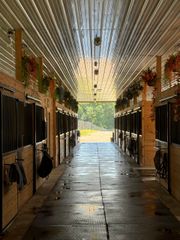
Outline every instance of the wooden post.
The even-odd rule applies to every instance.
[[[157,80],[155,85],[156,91],[155,98],[156,96],[156,103],[157,101],[160,97],[161,89],[161,75],[162,77],[161,70],[161,56],[156,56],[156,66]]]
[[[21,70],[22,54],[22,29],[16,29],[15,32],[15,61],[16,75],[16,79],[20,81],[22,80],[21,77]]]
[[[37,181],[36,183],[37,173],[36,175],[37,171],[37,164],[36,160],[37,158],[36,153],[37,155],[36,148],[36,133],[37,135],[36,130],[36,103],[33,103],[32,106],[33,123],[33,194],[35,194],[37,189],[36,190],[37,186]]]
[[[3,134],[3,126],[2,128],[3,122],[3,116],[2,111],[3,107],[2,102],[2,94],[0,91],[0,127],[1,131],[0,138],[0,233],[2,232],[3,226],[3,204],[4,196],[3,198],[4,193],[3,184],[3,159],[2,155],[3,147],[3,136],[2,138]]]
[[[155,122],[152,118],[152,101],[149,96],[149,91],[150,93],[152,89],[145,82],[142,94],[142,158],[140,162],[140,165],[148,167],[150,167],[154,166],[154,160],[153,162],[154,157],[155,149],[154,151],[155,135]]]
[[[56,166],[55,162],[56,156],[56,109],[55,92],[55,80],[53,79],[51,79],[50,84],[50,88],[49,88],[50,90],[51,102],[52,100],[51,104],[51,108],[50,112],[51,116],[50,121],[50,129],[51,127],[50,136],[50,153],[54,160],[54,165]]]
[[[38,81],[38,88],[41,93],[42,91],[42,86],[43,72],[43,58],[42,57],[38,57],[37,60],[39,66],[38,67],[37,72],[37,76],[36,77]]]

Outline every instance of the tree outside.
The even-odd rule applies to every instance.
[[[81,120],[90,122],[95,125],[101,128],[107,129],[108,130],[112,130],[114,127],[114,103],[89,103],[83,104],[79,104],[78,117]]]

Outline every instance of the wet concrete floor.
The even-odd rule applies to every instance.
[[[40,210],[23,239],[25,240],[107,240],[175,240],[180,239],[180,224],[161,200],[161,195],[164,193],[162,188],[156,181],[150,180],[153,174],[151,170],[144,171],[143,173],[135,168],[135,164],[129,163],[126,158],[122,155],[112,143],[85,143],[79,145],[72,160],[68,165],[64,173],[53,189]],[[149,181],[144,181],[143,178],[149,178]]]

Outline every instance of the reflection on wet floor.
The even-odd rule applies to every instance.
[[[160,197],[163,191],[158,183],[154,179],[154,171],[150,169],[139,170],[134,163],[130,163],[119,152],[112,143],[85,143],[80,145],[71,162],[68,162],[66,171],[56,185],[41,209],[39,209],[37,216],[29,230],[25,235],[24,240],[50,240],[104,240],[108,239],[113,240],[180,240],[180,227],[179,223],[161,201]]]

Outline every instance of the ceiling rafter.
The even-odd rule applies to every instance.
[[[147,54],[147,57],[150,53],[151,50],[155,48],[155,45],[158,45],[159,41],[163,38],[167,31],[173,26],[175,21],[176,21],[176,18],[173,19],[175,20],[170,23],[169,24],[166,29],[164,33],[162,33],[160,37],[158,39],[154,39],[156,40],[153,45],[151,49]],[[170,10],[172,10],[170,7],[166,14],[157,25],[156,27],[156,31],[158,31],[159,27],[163,22],[167,20],[167,16],[169,16],[169,15],[172,11]],[[141,49],[139,54],[141,55],[142,54],[144,49],[147,47],[148,47],[148,45],[153,37],[156,33],[155,30],[153,33],[148,39],[142,48],[139,49]],[[125,85],[125,80],[124,82],[123,80],[125,79],[128,73],[134,64],[130,65],[127,72],[122,79],[122,80]],[[139,63],[140,62],[140,60],[137,56],[136,60],[137,59],[136,63]],[[143,65],[146,67],[147,64]],[[137,68],[137,66],[135,69],[136,72]],[[132,75],[132,73],[130,76],[131,79]],[[141,64],[138,64],[138,65],[139,66]],[[172,8],[174,7],[172,6],[171,6]],[[175,15],[174,13],[173,15]],[[125,69],[125,66],[124,67]],[[133,81],[133,78],[132,79]]]

